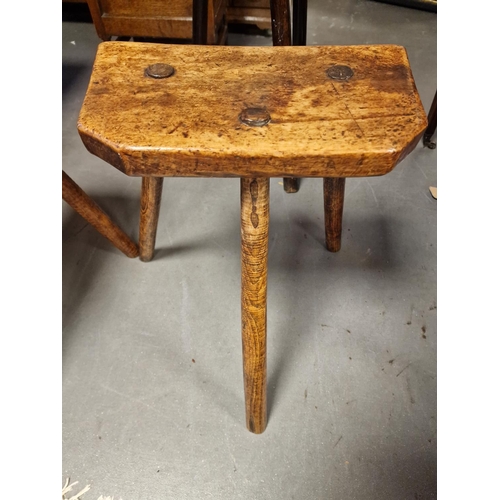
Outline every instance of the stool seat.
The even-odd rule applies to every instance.
[[[406,51],[403,47],[391,45],[352,46],[242,47],[175,45],[117,42],[100,43],[88,89],[79,117],[78,130],[88,150],[130,176],[285,177],[350,177],[382,175],[387,173],[416,146],[426,127],[426,115],[415,86]],[[147,67],[165,63],[173,68],[173,74],[163,78],[148,77]]]

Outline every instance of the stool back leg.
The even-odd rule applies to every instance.
[[[307,24],[307,14],[308,0],[293,0],[293,33],[292,31],[293,39],[293,46],[306,46]]]
[[[269,221],[269,178],[241,178],[241,307],[244,380],[246,415],[247,429],[258,434],[265,430],[267,421],[266,388],[266,348],[267,310],[267,272]]]
[[[139,243],[140,261],[148,262],[153,258],[161,200],[163,181],[163,177],[144,177],[142,180],[141,203],[139,238]]]
[[[292,40],[291,21],[289,0],[271,0],[270,4],[271,10],[271,20],[272,30],[273,46],[288,46],[292,45]],[[284,178],[284,190],[288,193],[294,193],[298,191],[298,179],[294,178]]]
[[[208,13],[208,0],[193,0],[193,15],[192,20],[193,40],[193,44],[200,45],[207,45]]]
[[[64,200],[102,235],[106,238],[117,248],[127,256],[131,258],[137,257],[139,253],[137,245],[112,221],[109,217],[80,187],[63,171],[62,174],[62,196]]]
[[[340,250],[341,246],[342,221],[344,200],[345,178],[324,178],[324,202],[325,224],[326,248],[331,252],[336,252]]]

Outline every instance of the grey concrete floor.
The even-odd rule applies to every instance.
[[[343,247],[336,255],[326,251],[323,243],[322,180],[305,179],[298,194],[285,195],[279,179],[272,179],[268,309],[268,345],[269,421],[266,433],[256,436],[245,430],[240,327],[239,183],[237,179],[169,179],[165,180],[155,258],[150,264],[126,258],[63,202],[63,476],[93,486],[85,498],[113,495],[124,500],[155,499],[431,499],[436,497],[436,203],[427,188],[436,185],[436,152],[420,146],[391,173],[381,178],[349,179],[346,184]],[[436,87],[436,14],[364,0],[309,1],[308,44],[392,43],[406,46],[424,108],[429,109]],[[76,123],[99,40],[91,23],[63,22],[63,168],[136,240],[138,235],[140,178],[129,178],[86,151],[76,131]],[[267,37],[233,34],[228,43],[242,45],[271,44]]]

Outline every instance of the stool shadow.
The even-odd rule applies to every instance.
[[[62,68],[62,95],[68,92],[74,84],[80,84],[81,74],[83,72],[89,72],[88,66],[81,64],[73,64],[63,63]]]
[[[279,273],[281,280],[287,280],[286,290],[301,289],[301,284],[309,278],[311,273],[327,275],[334,281],[343,273],[347,272],[357,277],[365,275],[370,270],[369,277],[383,269],[385,273],[397,273],[400,267],[396,257],[398,252],[397,243],[390,238],[393,231],[396,235],[400,222],[392,218],[381,216],[369,216],[359,219],[345,214],[342,249],[336,253],[331,253],[326,250],[325,245],[323,220],[315,220],[303,216],[291,219],[292,235],[287,235],[286,255],[279,255],[279,250],[274,252],[269,261],[270,284],[272,288],[273,273]],[[278,395],[283,392],[294,365],[294,358],[301,359],[296,354],[297,349],[295,341],[299,333],[302,338],[312,335],[317,325],[317,319],[313,308],[304,314],[300,306],[304,295],[298,292],[292,293],[283,313],[289,320],[279,329],[271,333],[274,337],[277,356],[268,376],[268,418],[271,419]],[[318,260],[316,245],[323,247],[324,252]],[[345,235],[353,232],[352,238]],[[322,290],[316,290],[320,295]],[[300,310],[301,314],[295,315]]]
[[[63,299],[62,320],[63,332],[74,316],[79,306],[88,294],[95,277],[99,274],[103,264],[101,259],[93,259],[94,253],[96,249],[112,254],[114,258],[129,259],[115,247],[90,224],[70,207],[69,216],[64,217],[62,231],[62,295]],[[92,197],[96,202],[126,234],[136,241],[138,231],[137,227],[138,211],[135,203],[126,197]],[[65,332],[62,339],[66,338],[67,332]]]

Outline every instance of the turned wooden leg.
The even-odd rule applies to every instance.
[[[292,45],[297,46],[306,46],[307,20],[308,0],[293,0],[293,6],[292,10],[293,14]]]
[[[163,177],[144,177],[142,181],[141,204],[140,229],[139,234],[139,244],[140,260],[147,262],[153,258],[160,206],[163,183]]]
[[[192,30],[193,36],[193,44],[200,45],[207,45],[207,36],[208,14],[208,0],[193,0]]]
[[[241,264],[242,286],[241,296],[242,316],[242,332],[244,379],[246,414],[247,429],[255,433],[261,433],[265,430],[267,421],[266,390],[266,358],[267,298],[267,266],[269,222],[269,178],[241,178]]]
[[[324,201],[325,223],[326,245],[327,249],[332,252],[336,252],[340,250],[341,246],[342,221],[344,200],[345,178],[324,178]]]
[[[284,183],[284,188],[285,192],[290,193],[295,193],[298,191],[299,187],[299,182],[298,178],[285,178],[283,179]]]
[[[62,196],[65,201],[90,224],[101,234],[106,238],[117,248],[127,256],[131,258],[137,257],[139,253],[137,245],[112,221],[109,217],[63,170],[62,175]]]

